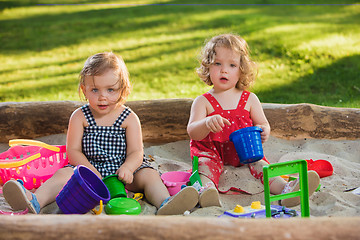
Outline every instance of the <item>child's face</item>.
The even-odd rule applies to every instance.
[[[215,91],[225,91],[235,87],[240,77],[241,72],[239,67],[240,61],[240,54],[228,48],[224,47],[216,47],[215,50],[216,54],[214,63],[210,65],[210,78],[213,84]]]
[[[108,70],[103,74],[99,76],[86,76],[85,78],[84,85],[81,85],[81,88],[85,96],[88,100],[90,106],[97,112],[101,114],[106,114],[113,110],[116,106],[118,102],[120,95],[120,89],[119,77],[115,74],[113,70]]]

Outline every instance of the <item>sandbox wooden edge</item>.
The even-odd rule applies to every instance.
[[[360,222],[360,217],[341,217],[331,218],[327,217],[311,218],[269,219],[245,219],[223,218],[187,217],[171,216],[113,216],[69,215],[27,215],[25,216],[0,216],[0,220],[1,238],[9,240],[15,239],[19,240],[46,239],[84,239],[89,240],[94,239],[98,240],[105,239],[223,239],[315,239],[319,240],[338,239],[358,239],[360,232],[359,226]]]
[[[320,139],[347,139],[352,140],[360,138],[360,109],[354,108],[341,108],[327,107],[305,103],[303,104],[292,104],[288,105],[280,104],[263,104],[264,111],[270,123],[272,129],[271,134],[276,137],[287,139],[315,138]],[[72,112],[77,108],[84,104],[80,102],[68,101],[55,101],[51,102],[6,102],[0,103],[0,142],[6,143],[11,139],[25,138],[30,139],[56,134],[66,133],[69,118]],[[126,103],[132,110],[138,114],[142,125],[143,133],[143,140],[146,142],[162,142],[162,143],[188,139],[186,128],[193,99],[159,99],[161,100],[131,101]]]

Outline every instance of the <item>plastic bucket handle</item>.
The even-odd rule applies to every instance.
[[[40,141],[35,140],[21,139],[15,139],[13,140],[9,140],[9,146],[11,147],[16,145],[20,145],[37,146],[42,147],[52,151],[59,152],[60,152],[60,148],[58,147],[47,144]]]

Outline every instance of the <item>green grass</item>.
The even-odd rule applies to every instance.
[[[240,34],[247,40],[251,48],[253,57],[260,67],[257,81],[251,90],[257,94],[262,102],[273,103],[310,103],[327,106],[360,108],[360,1],[291,1],[302,5],[274,5],[272,3],[289,3],[285,1],[258,0],[250,2],[260,5],[221,5],[222,1],[209,0],[205,1],[165,0],[110,1],[70,0],[32,0],[6,1],[0,0],[0,101],[33,101],[80,100],[77,92],[78,74],[87,57],[100,51],[112,51],[122,55],[130,71],[133,88],[129,100],[137,100],[167,98],[194,98],[210,88],[199,80],[195,72],[198,62],[197,57],[205,40],[217,34],[231,32]],[[312,2],[331,4],[343,3],[340,5],[304,5]],[[250,1],[227,1],[227,3],[247,3]],[[211,3],[207,5],[183,4],[194,3]],[[40,5],[51,3],[58,5]]]

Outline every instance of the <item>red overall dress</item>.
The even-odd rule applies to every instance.
[[[241,128],[253,126],[249,111],[244,109],[250,94],[248,91],[243,91],[236,109],[227,110],[223,110],[221,106],[215,98],[208,92],[202,95],[211,103],[215,111],[207,116],[217,115],[218,114],[230,121],[231,126],[226,125],[221,132],[215,133],[211,132],[203,139],[199,141],[191,140],[190,143],[190,148],[191,158],[196,155],[199,159],[199,173],[203,174],[213,181],[218,186],[220,176],[224,169],[224,165],[231,165],[235,167],[242,166],[239,160],[234,144],[229,139],[229,135],[233,132]]]

